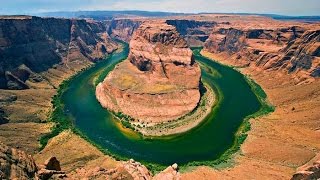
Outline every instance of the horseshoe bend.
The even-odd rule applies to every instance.
[[[102,106],[118,114],[126,115],[130,117],[129,122],[145,135],[164,135],[180,133],[189,129],[178,126],[169,131],[162,128],[162,133],[151,132],[142,127],[150,127],[159,124],[174,121],[182,121],[187,118],[181,118],[194,110],[199,113],[196,109],[200,101],[200,95],[201,77],[201,72],[199,64],[195,60],[192,52],[184,39],[180,36],[175,27],[162,22],[144,22],[136,31],[130,42],[130,50],[128,58],[117,65],[113,71],[109,73],[102,83],[99,84],[96,89],[96,96]],[[201,122],[201,118],[204,119],[206,114],[202,112],[194,121]],[[213,98],[212,96],[210,102],[207,106],[208,110],[213,105]],[[197,124],[193,122],[191,122],[194,124],[186,123],[191,129]],[[213,92],[210,89],[211,97]]]
[[[319,2],[311,0],[298,1],[280,0],[276,2],[255,0],[243,1],[220,0],[182,1],[157,0],[75,1],[32,0],[32,3],[22,3],[16,0],[1,3],[0,14],[0,179],[103,179],[158,180],[272,179],[311,180],[320,178],[320,30]],[[148,9],[153,11],[120,11],[116,9]],[[183,13],[157,12],[162,9],[169,11],[175,10]],[[96,8],[112,9],[116,11],[95,11]],[[275,12],[288,15],[267,14]]]

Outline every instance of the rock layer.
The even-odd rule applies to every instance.
[[[196,107],[200,97],[199,87],[200,79],[200,68],[193,58],[192,52],[188,47],[186,42],[179,34],[174,27],[163,22],[159,23],[154,22],[150,23],[146,22],[138,28],[130,43],[130,51],[128,59],[121,63],[108,75],[104,81],[97,86],[96,93],[98,99],[102,106],[116,112],[121,112],[132,117],[140,122],[155,123],[176,119],[190,112]]]
[[[303,170],[297,172],[292,176],[291,180],[302,180],[319,179],[320,177],[320,160],[315,162],[314,161],[313,165],[305,167]]]
[[[108,34],[113,38],[116,38],[129,43],[135,30],[141,25],[142,21],[143,20],[136,19],[138,20],[132,19],[112,19],[114,20],[106,21],[105,22],[108,30]]]
[[[202,21],[183,19],[176,19],[172,20],[166,20],[167,23],[176,27],[178,32],[182,35],[187,42],[189,46],[194,47],[198,47],[203,46],[205,41],[206,41],[213,30],[213,29],[217,24],[216,22],[212,21]]]
[[[35,177],[35,173],[39,170],[33,158],[29,155],[22,151],[16,149],[10,148],[0,142],[0,179],[30,179]]]
[[[271,24],[267,27],[260,27],[253,25],[250,28],[238,26],[234,27],[231,25],[225,25],[215,28],[205,44],[205,50],[215,54],[222,54],[239,65],[249,66],[254,66],[266,70],[278,70],[293,74],[298,81],[304,81],[314,77],[320,77],[320,27],[315,25],[313,28],[294,26],[283,27]]]
[[[107,34],[105,25],[101,22],[71,19],[42,18],[26,16],[10,17],[10,16],[0,17],[0,88],[9,89],[25,89],[30,88],[30,84],[43,82],[47,79],[40,74],[59,64],[68,66],[70,62],[92,62],[103,58],[109,53],[115,50],[117,46]]]
[[[180,174],[178,171],[178,165],[176,164],[170,166],[166,169],[157,175],[153,177],[151,173],[145,166],[140,163],[135,161],[132,159],[128,161],[120,163],[117,167],[108,169],[99,166],[93,167],[90,166],[82,168],[79,168],[74,171],[67,173],[61,170],[60,163],[55,157],[51,157],[42,165],[36,164],[32,156],[27,154],[23,151],[8,147],[0,142],[0,179],[38,179],[42,180],[51,179],[127,179],[138,180],[142,179],[146,180],[157,179],[180,179]]]

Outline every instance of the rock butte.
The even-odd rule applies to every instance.
[[[174,26],[169,25],[164,22],[144,22],[136,31],[130,42],[130,51],[128,59],[117,65],[113,71],[106,77],[104,81],[97,86],[96,91],[97,98],[102,106],[116,112],[121,112],[137,120],[142,123],[149,123],[154,124],[173,120],[183,116],[195,109],[200,99],[200,95],[199,88],[201,72],[199,65],[194,60],[191,50],[184,39],[179,35]]]

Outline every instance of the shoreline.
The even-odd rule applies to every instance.
[[[177,119],[162,123],[159,123],[151,126],[143,127],[143,124],[136,122],[130,122],[130,117],[127,119],[122,117],[127,115],[123,115],[120,117],[116,115],[118,113],[113,113],[116,119],[121,122],[122,126],[123,126],[134,131],[136,131],[140,134],[145,138],[163,138],[177,135],[185,133],[197,127],[206,121],[206,117],[208,116],[212,109],[217,103],[217,96],[215,91],[208,85],[205,82],[204,85],[207,91],[203,94],[197,106],[194,110],[187,114]]]

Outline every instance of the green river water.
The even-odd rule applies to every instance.
[[[261,108],[261,104],[257,97],[243,75],[232,68],[221,65],[200,55],[200,47],[193,50],[196,60],[202,64],[202,80],[209,84],[216,92],[217,98],[217,104],[213,107],[212,111],[202,124],[186,133],[164,138],[143,138],[137,133],[132,132],[128,133],[123,132],[117,122],[107,110],[101,107],[95,96],[95,81],[102,81],[108,72],[112,70],[115,64],[127,57],[128,53],[128,47],[126,44],[123,51],[114,53],[106,60],[95,65],[72,79],[62,97],[62,102],[64,105],[64,112],[70,117],[72,117],[74,126],[92,142],[107,150],[107,151],[120,157],[130,158],[147,163],[152,163],[162,165],[169,165],[173,163],[186,164],[189,162],[198,162],[209,161],[217,159],[234,144],[235,136],[245,117],[256,112]]]

